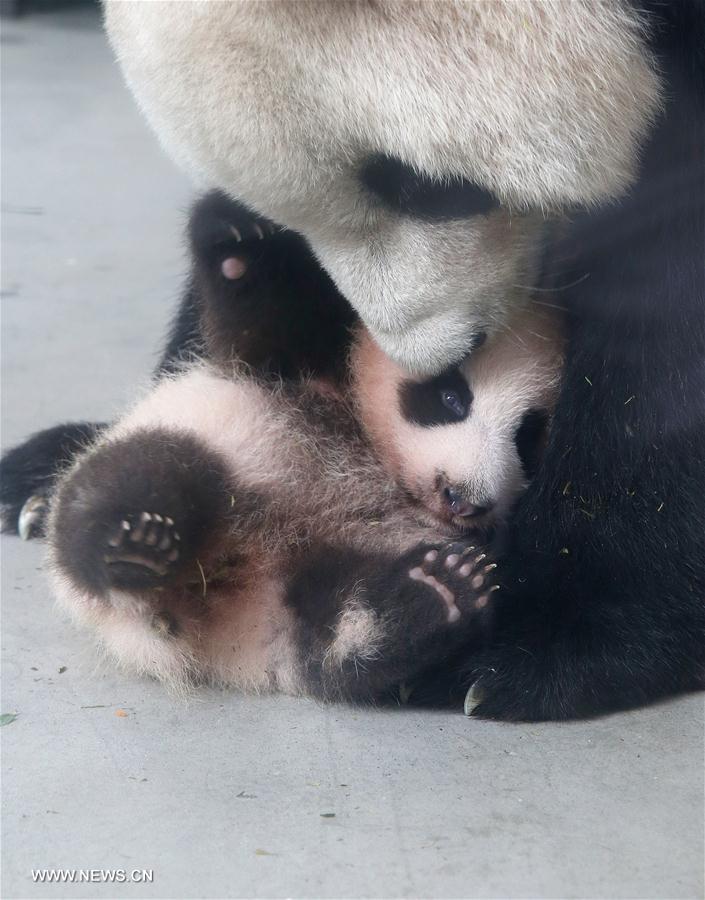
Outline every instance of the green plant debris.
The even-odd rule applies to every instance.
[[[327,813],[322,813],[320,814],[321,818],[331,819],[336,817],[336,814],[331,812],[325,812]]]
[[[258,848],[254,851],[256,856],[276,856],[277,854],[272,853],[264,849]]]
[[[66,672],[67,670],[67,666],[60,666],[58,670],[58,674],[62,674]]]
[[[0,726],[4,726],[12,723],[17,719],[19,714],[15,713],[7,713],[0,715]]]
[[[567,547],[563,547],[559,552],[559,555],[567,556],[571,553]]]

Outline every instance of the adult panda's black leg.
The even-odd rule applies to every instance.
[[[54,501],[49,538],[56,563],[77,587],[102,598],[114,589],[139,593],[190,581],[198,582],[203,576],[202,564],[227,534],[233,488],[221,459],[196,438],[164,429],[144,430],[122,439],[114,439],[91,451],[61,484]]]
[[[460,645],[482,644],[492,619],[496,588],[496,566],[481,549],[464,542],[440,545],[421,544],[398,559],[324,546],[310,553],[291,581],[285,600],[296,615],[296,640],[308,692],[326,699],[363,701],[404,698],[405,686],[430,665],[450,658]]]
[[[68,466],[81,451],[87,448],[106,427],[105,423],[91,423],[82,422],[61,424],[36,433],[27,440],[6,452],[0,461],[0,505],[2,513],[2,530],[7,533],[19,534],[24,539],[43,536],[52,492],[59,472]]]
[[[573,315],[564,385],[555,416],[545,459],[513,522],[497,600],[492,646],[481,654],[468,653],[457,663],[458,686],[469,688],[468,711],[477,715],[511,719],[566,718],[637,705],[676,692],[705,687],[705,266],[705,123],[703,119],[705,51],[702,16],[675,34],[666,22],[654,27],[672,53],[662,57],[668,106],[645,152],[639,182],[621,205],[577,221],[573,237],[580,261],[563,282],[583,280],[560,296]],[[659,5],[659,14],[675,19],[690,16],[696,4]]]
[[[350,327],[355,320],[352,310],[300,235],[280,228],[219,192],[210,192],[194,206],[189,223],[192,262],[191,291],[182,308],[185,321],[194,317],[198,320],[206,356],[226,366],[242,361],[257,373],[287,378],[297,377],[303,372],[324,376],[342,376],[345,370]]]

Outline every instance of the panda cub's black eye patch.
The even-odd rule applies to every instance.
[[[460,219],[487,214],[500,204],[494,194],[480,186],[461,178],[451,178],[440,181],[418,172],[398,159],[384,154],[376,154],[363,161],[359,174],[361,183],[389,207],[403,214],[432,219]]]
[[[424,382],[405,381],[399,387],[399,400],[401,414],[406,421],[424,427],[447,425],[464,420],[470,412],[473,396],[465,379],[456,367]]]

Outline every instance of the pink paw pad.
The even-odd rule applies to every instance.
[[[243,259],[236,257],[228,257],[221,263],[221,272],[224,277],[229,280],[238,280],[244,275],[247,270],[247,266]]]

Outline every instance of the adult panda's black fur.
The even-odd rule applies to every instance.
[[[566,718],[632,706],[705,684],[705,33],[702,3],[651,4],[654,46],[666,81],[665,112],[644,149],[639,180],[623,202],[576,219],[563,246],[553,252],[546,271],[555,286],[573,285],[555,294],[571,315],[564,381],[543,466],[517,509],[502,570],[505,580],[499,601],[493,645],[479,656],[459,657],[452,678],[446,668],[435,683],[439,692],[471,686],[466,707],[477,715],[510,719]]]
[[[459,654],[454,664],[420,679],[411,698],[436,702],[462,696],[469,687],[467,708],[475,714],[503,718],[565,718],[639,704],[670,693],[702,687],[705,681],[705,296],[703,269],[704,46],[702,3],[653,4],[646,10],[653,28],[653,44],[664,74],[666,109],[644,150],[640,178],[628,197],[615,206],[579,216],[571,225],[565,241],[549,253],[543,284],[548,304],[558,298],[572,313],[566,377],[544,464],[519,508],[502,568],[504,582],[492,643],[481,654]],[[188,296],[176,325],[168,357],[177,357],[196,340]]]

